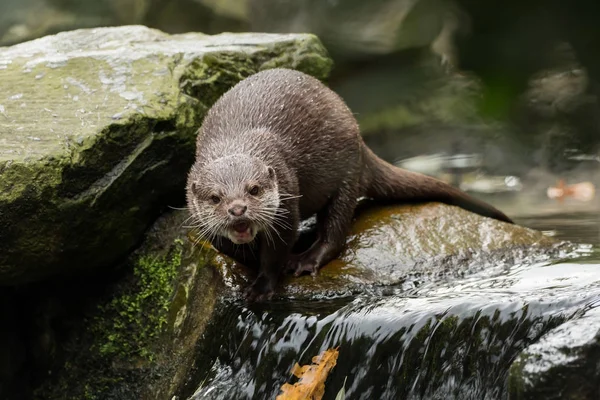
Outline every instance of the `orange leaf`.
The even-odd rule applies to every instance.
[[[291,373],[295,376],[299,378],[299,381],[293,385],[286,383],[281,387],[282,393],[277,396],[276,400],[321,400],[324,394],[325,386],[325,382],[329,373],[336,364],[339,352],[337,348],[326,350],[319,355],[312,358],[312,365],[301,366],[296,363],[292,368]]]

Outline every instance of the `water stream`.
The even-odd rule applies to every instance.
[[[559,262],[500,266],[449,282],[433,283],[409,290],[396,288],[383,295],[310,302],[283,302],[250,309],[237,302],[224,303],[200,346],[194,372],[180,397],[188,399],[275,399],[282,384],[296,381],[289,373],[294,363],[309,364],[312,357],[326,349],[339,348],[339,358],[327,380],[324,399],[333,399],[346,380],[346,399],[506,399],[508,369],[517,355],[551,329],[572,318],[576,318],[600,303],[600,226],[597,213],[571,213],[522,218],[519,223],[580,244],[579,253]]]

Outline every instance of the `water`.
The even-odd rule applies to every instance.
[[[190,399],[274,399],[285,382],[296,382],[289,372],[295,363],[309,364],[312,357],[326,349],[339,348],[338,362],[327,379],[324,399],[333,399],[346,378],[346,399],[501,399],[507,397],[508,368],[520,352],[550,330],[600,304],[600,227],[598,213],[568,212],[518,218],[519,223],[580,244],[578,251],[571,258],[552,263],[527,264],[488,269],[452,282],[432,283],[409,291],[391,290],[388,295],[375,297],[363,296],[332,301],[280,303],[249,309],[236,302],[222,303],[219,315],[206,333],[208,339],[199,346],[195,370],[180,397]]]

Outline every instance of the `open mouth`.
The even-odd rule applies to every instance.
[[[237,244],[241,244],[251,242],[254,238],[253,230],[252,226],[249,222],[245,221],[240,221],[233,224],[229,230],[229,237],[233,242]]]

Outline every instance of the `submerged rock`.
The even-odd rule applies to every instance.
[[[582,317],[567,322],[548,332],[537,342],[526,348],[512,364],[509,379],[510,398],[518,400],[525,399],[540,399],[591,400],[600,398],[600,372],[597,365],[600,360],[600,309],[596,308],[600,303],[600,298],[597,297],[579,312]],[[583,297],[584,293],[578,293],[579,297]]]
[[[240,80],[260,70],[275,67],[295,68],[323,79],[328,73],[332,63],[318,39],[311,35],[223,34],[212,36],[195,33],[169,36],[159,31],[138,26],[67,32],[0,49],[0,132],[0,284],[28,282],[62,272],[110,265],[127,254],[166,205],[173,204],[183,198],[184,182],[195,151],[195,134],[207,110],[220,95]]]

